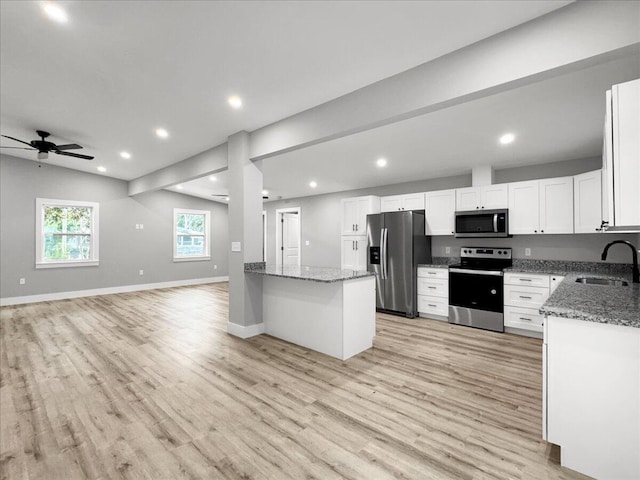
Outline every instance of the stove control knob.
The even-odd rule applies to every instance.
[[[492,289],[491,292],[492,295],[494,295],[498,292],[494,289]]]

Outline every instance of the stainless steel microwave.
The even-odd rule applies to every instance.
[[[455,237],[472,237],[476,238],[489,237],[509,237],[508,220],[508,209],[495,209],[493,210],[485,210],[459,211],[455,213]]]

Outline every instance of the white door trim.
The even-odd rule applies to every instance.
[[[276,209],[275,215],[276,245],[275,252],[276,262],[276,266],[280,266],[282,263],[281,246],[282,248],[282,230],[281,226],[282,214],[287,213],[297,213],[299,217],[297,234],[299,242],[297,243],[301,246],[301,207],[289,207],[291,208]],[[298,258],[298,267],[301,263],[301,249],[300,247]]]

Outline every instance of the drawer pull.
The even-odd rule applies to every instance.
[[[528,321],[532,321],[532,319],[525,317],[519,317],[520,320]]]
[[[432,272],[431,271],[427,272],[429,275],[437,275],[437,272]]]
[[[520,281],[526,282],[530,282],[533,280],[526,278],[519,278]]]
[[[529,299],[529,300],[533,298],[529,296],[524,296],[520,295],[519,298],[525,299]]]
[[[429,289],[437,289],[437,287],[432,286],[428,286]]]
[[[428,304],[429,307],[433,307],[435,308],[438,306],[434,304]]]

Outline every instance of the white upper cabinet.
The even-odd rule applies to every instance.
[[[454,228],[456,204],[456,190],[448,190],[434,191],[425,193],[425,233],[427,236],[432,235],[454,235]]]
[[[540,188],[539,193],[539,218],[540,222],[539,227],[539,233],[556,234],[566,234],[574,232],[574,210],[573,177],[561,177],[557,178],[545,179],[539,181]]]
[[[539,230],[539,181],[532,181],[516,182],[508,184],[509,216],[509,234],[536,234]]]
[[[423,210],[425,207],[424,193],[414,193],[412,194],[398,195],[383,197],[381,199],[381,211],[386,212],[408,210]]]
[[[573,177],[561,177],[548,179],[509,183],[509,234],[550,234],[573,233]]]
[[[601,231],[601,227],[602,217],[601,213],[602,205],[602,175],[600,170],[598,170],[574,176],[574,233],[595,233]]]
[[[609,222],[609,227],[614,227],[619,231],[640,231],[640,167],[640,79],[613,86],[606,96],[606,113],[604,137],[603,168],[604,219]]]
[[[508,208],[508,184],[498,184],[494,185],[487,185],[474,187],[462,188],[456,190],[456,206],[458,211],[464,211],[482,209],[491,209]]]
[[[380,212],[380,198],[376,196],[363,196],[344,199],[341,201],[342,207],[342,222],[341,233],[344,235],[366,235],[366,215]]]

